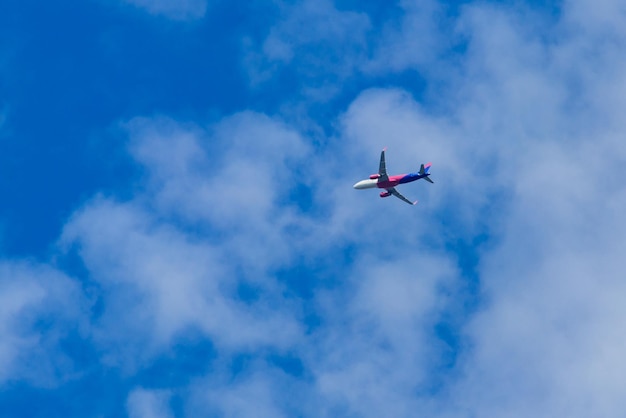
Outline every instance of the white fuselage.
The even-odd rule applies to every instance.
[[[358,182],[352,186],[356,189],[362,189],[377,188],[378,179],[367,179]]]

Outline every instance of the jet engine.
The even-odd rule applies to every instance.
[[[381,192],[380,195],[381,198],[388,197],[392,194],[389,192]]]
[[[369,176],[369,179],[378,179],[380,176],[380,174],[373,174]]]

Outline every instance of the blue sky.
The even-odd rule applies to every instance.
[[[621,177],[625,163],[626,14],[618,1],[517,2],[355,1],[86,0],[47,3],[7,0],[0,14],[0,251],[0,409],[2,416],[29,417],[336,417],[555,417],[621,416],[626,407],[623,389],[625,335],[626,190]],[[418,182],[403,186],[402,193],[421,202],[414,207],[351,186],[376,170],[380,150],[387,145],[389,172],[406,173],[431,160],[434,185]]]

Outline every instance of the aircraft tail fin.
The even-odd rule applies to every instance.
[[[428,164],[421,164],[421,165],[419,173],[420,175],[425,176],[423,178],[430,183],[434,183],[428,176],[430,175],[430,171],[431,163],[426,163]]]

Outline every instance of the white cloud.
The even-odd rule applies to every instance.
[[[148,168],[150,196],[157,210],[191,225],[207,228],[220,234],[219,248],[237,256],[238,263],[249,261],[251,265],[267,266],[282,262],[289,258],[293,243],[288,231],[299,229],[302,219],[296,219],[296,203],[289,200],[290,192],[301,180],[294,174],[312,150],[299,134],[282,123],[260,114],[244,112],[225,119],[211,129],[212,134],[196,130],[196,134],[164,127],[175,123],[167,120],[148,121],[139,119],[133,121],[129,126],[133,136],[132,151],[136,158]],[[262,237],[266,245],[258,246],[258,237]]]
[[[123,0],[137,7],[144,9],[150,13],[156,15],[162,15],[175,20],[191,20],[203,18],[208,6],[208,0]]]
[[[365,47],[365,32],[369,26],[369,20],[365,14],[349,11],[341,11],[335,8],[333,3],[328,0],[316,1],[306,0],[284,9],[285,18],[277,26],[273,27],[263,46],[263,51],[268,59],[288,62],[292,60],[296,49],[310,46],[326,45],[331,48],[338,46],[349,50],[359,45]],[[335,57],[320,57],[318,62],[322,63]]]
[[[397,6],[391,3],[372,13],[387,13],[390,17],[377,24],[381,17],[353,9],[342,8],[338,3],[330,0],[303,0],[280,8],[281,14],[260,47],[249,39],[244,44],[247,50],[244,61],[252,86],[268,81],[284,70],[295,73],[301,82],[301,95],[316,102],[324,102],[340,94],[346,82],[363,77],[376,77],[399,73],[409,69],[416,69],[433,80],[445,80],[454,70],[452,65],[443,58],[459,41],[455,35],[451,36],[452,22],[446,15],[447,11],[445,6],[435,1],[400,1]]]
[[[167,418],[173,416],[169,406],[169,400],[170,394],[166,391],[150,390],[139,388],[132,391],[128,397],[126,406],[129,418]]]
[[[340,415],[359,416],[409,416],[419,404],[419,397],[415,395],[431,387],[432,372],[440,367],[442,343],[434,336],[433,328],[450,302],[446,295],[456,293],[455,270],[449,259],[434,256],[429,252],[421,251],[421,255],[392,260],[381,260],[373,253],[359,260],[343,292],[326,295],[329,299],[324,305],[323,316],[328,323],[320,330],[309,366],[315,378],[315,388],[323,398],[317,410],[333,416],[333,411],[345,411]]]
[[[215,372],[204,380],[194,385],[191,396],[188,409],[190,415],[201,417],[224,416],[239,416],[243,417],[252,416],[264,418],[293,416],[307,410],[311,401],[306,398],[302,383],[273,366],[263,362],[257,361],[250,365],[244,374],[229,378],[227,373],[223,374]]]
[[[341,81],[359,70],[359,66],[368,55],[367,35],[370,28],[370,22],[367,14],[344,10],[338,10],[330,0],[304,0],[291,5],[282,5],[280,17],[260,46],[248,43],[245,61],[252,85],[270,80],[281,68],[290,67],[296,69],[300,77],[308,81],[302,91],[308,97],[323,101],[336,94]]]
[[[296,182],[287,175],[292,159],[302,157],[308,152],[299,135],[267,117],[250,113],[231,117],[212,128],[213,135],[197,127],[185,127],[167,119],[136,119],[128,125],[133,155],[146,166],[146,190],[127,203],[101,197],[95,199],[74,215],[64,230],[61,244],[66,248],[76,247],[93,279],[102,286],[106,310],[96,325],[96,339],[108,349],[110,361],[132,367],[167,348],[175,339],[190,330],[201,330],[220,349],[243,351],[265,347],[281,350],[292,346],[301,335],[296,311],[281,295],[282,287],[272,276],[271,271],[288,264],[295,247],[292,229],[299,227],[294,218],[295,210],[283,196]],[[249,287],[255,296],[249,300],[238,296],[240,286]],[[267,143],[258,143],[260,137]]]
[[[320,292],[316,297],[316,310],[323,323],[289,352],[302,364],[302,375],[293,375],[279,365],[263,359],[262,353],[252,356],[245,368],[234,375],[227,364],[216,368],[205,378],[193,383],[188,409],[194,416],[226,415],[231,416],[379,416],[386,413],[396,416],[408,415],[420,403],[414,394],[429,388],[432,371],[441,367],[440,351],[442,343],[433,334],[432,329],[451,302],[449,295],[456,292],[455,270],[450,261],[442,257],[419,256],[409,260],[382,261],[370,253],[354,261],[358,267],[333,290]]]
[[[403,10],[402,17],[397,21],[386,22],[376,43],[376,47],[371,59],[366,64],[367,71],[379,74],[386,74],[390,72],[400,72],[410,68],[414,68],[429,74],[433,78],[438,78],[440,74],[430,69],[436,67],[440,72],[444,64],[440,57],[455,41],[453,36],[443,36],[443,27],[445,23],[445,12],[444,5],[432,0],[416,2],[403,0],[399,2]]]
[[[624,164],[623,123],[624,102],[618,98],[625,82],[621,70],[625,60],[614,59],[624,41],[624,31],[600,29],[604,18],[584,22],[590,33],[578,34],[570,13],[582,4],[565,3],[562,20],[549,35],[557,40],[549,44],[527,28],[514,10],[476,6],[467,7],[461,19],[471,40],[466,60],[469,79],[464,79],[458,102],[461,126],[478,150],[491,150],[496,165],[492,181],[508,192],[507,212],[490,214],[494,245],[482,255],[479,273],[486,304],[465,329],[471,349],[463,352],[458,381],[446,392],[457,408],[447,409],[456,416],[620,416],[624,408],[617,377],[626,372],[626,364],[618,354],[626,343],[620,330],[626,313],[618,295],[623,294],[623,258],[626,191],[615,175]],[[594,59],[589,59],[587,42],[598,30],[613,41],[595,43]],[[472,193],[482,193],[469,178],[467,188]]]
[[[1,261],[0,266],[0,385],[12,381],[27,381],[35,385],[50,386],[70,376],[74,372],[72,360],[64,354],[60,347],[60,342],[71,333],[82,333],[84,324],[81,318],[84,314],[85,302],[76,283],[52,267],[26,262]]]

